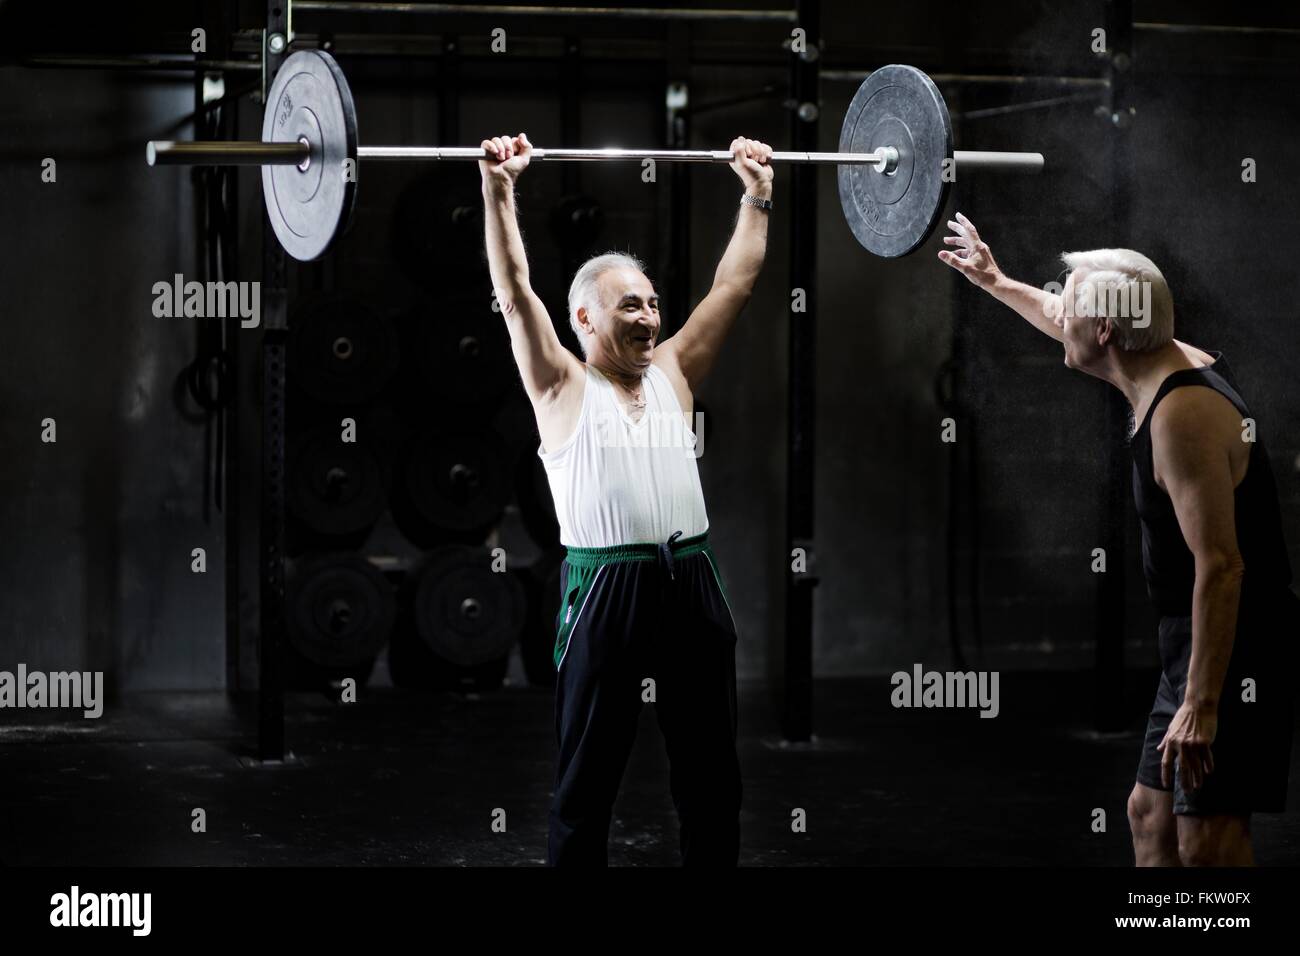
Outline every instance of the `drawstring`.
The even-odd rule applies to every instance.
[[[665,567],[668,573],[670,579],[675,579],[674,568],[674,558],[671,550],[671,546],[678,538],[682,536],[682,531],[678,530],[669,537],[666,542],[659,545],[659,551],[661,566]]]

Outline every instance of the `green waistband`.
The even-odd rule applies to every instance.
[[[612,563],[632,561],[650,561],[659,559],[660,545],[655,543],[636,543],[625,545],[591,548],[567,547],[566,558],[570,566],[593,568]],[[709,550],[708,533],[704,532],[697,536],[677,539],[670,547],[673,557],[683,557]]]

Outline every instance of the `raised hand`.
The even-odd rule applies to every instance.
[[[947,226],[956,234],[944,237],[944,244],[956,247],[956,251],[943,250],[938,253],[939,259],[961,273],[974,284],[982,288],[990,288],[1001,275],[988,244],[982,241],[974,224],[958,211],[956,221],[948,221]]]
[[[530,162],[530,157],[533,147],[523,132],[514,137],[500,136],[483,140],[480,146],[494,158],[479,160],[480,169],[485,182],[491,177],[503,177],[513,183]]]

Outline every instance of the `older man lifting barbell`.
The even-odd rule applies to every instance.
[[[748,300],[764,260],[773,180],[769,145],[740,137],[732,142],[733,167],[744,186],[732,237],[717,267],[712,287],[677,333],[662,341],[658,296],[640,261],[622,252],[595,256],[577,270],[568,295],[569,319],[583,351],[584,362],[563,347],[547,308],[530,286],[528,260],[516,218],[515,184],[531,159],[532,146],[523,133],[483,141],[482,148],[494,158],[481,162],[489,269],[526,392],[534,409],[566,557],[561,567],[562,601],[557,622],[555,657],[558,674],[555,714],[559,761],[550,816],[548,861],[553,865],[605,865],[611,812],[645,700],[653,700],[671,763],[670,786],[680,823],[680,846],[684,864],[736,865],[742,782],[736,750],[735,627],[713,549],[689,423],[696,391]]]
[[[523,135],[483,141],[479,147],[361,146],[351,91],[339,65],[323,50],[299,50],[284,60],[267,94],[260,142],[148,143],[150,164],[245,164],[262,166],[263,200],[277,238],[290,255],[305,262],[325,254],[345,232],[356,201],[359,161],[479,161],[483,185],[490,269],[526,390],[534,406],[566,555],[555,653],[559,676],[556,709],[560,762],[551,819],[549,856],[552,864],[605,863],[610,813],[650,681],[672,764],[671,788],[679,814],[685,863],[736,864],[741,783],[736,753],[735,626],[713,552],[688,424],[694,393],[749,295],[764,255],[773,163],[835,164],[842,209],[852,235],[870,253],[891,258],[909,254],[925,242],[939,221],[951,182],[967,171],[1038,172],[1045,163],[1040,153],[954,151],[949,113],[937,87],[921,70],[905,65],[882,66],[863,81],[845,113],[837,152],[774,152],[765,144],[741,138],[727,150],[533,148]],[[679,333],[660,344],[657,297],[639,262],[626,255],[599,256],[579,269],[569,294],[569,317],[583,349],[585,362],[564,350],[543,304],[529,288],[527,261],[515,218],[513,192],[517,175],[532,161],[645,161],[730,163],[745,184],[734,235],[717,269],[714,285]]]

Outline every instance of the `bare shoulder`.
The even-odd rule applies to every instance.
[[[680,366],[675,348],[670,348],[673,340],[669,339],[663,345],[656,347],[652,365],[662,371],[668,379],[683,411],[689,414],[693,409],[693,394],[688,381]]]
[[[1171,390],[1156,407],[1151,422],[1153,445],[1157,452],[1179,449],[1230,447],[1230,443],[1240,440],[1240,416],[1230,400],[1213,388],[1202,386],[1184,386]]]
[[[575,356],[566,348],[562,350],[561,373],[555,391],[558,395],[565,392],[577,392],[580,396],[585,389],[587,374],[587,365]]]
[[[561,373],[554,388],[544,395],[536,404],[539,410],[544,406],[556,408],[574,409],[580,407],[586,390],[588,366],[566,350]]]
[[[680,365],[679,343],[680,329],[677,332],[667,338],[655,344],[652,364],[670,375],[670,368],[681,374]]]
[[[544,451],[553,450],[563,445],[576,428],[580,417],[586,390],[586,365],[570,355],[571,364],[566,363],[566,371],[555,387],[540,396],[532,402],[540,438]]]
[[[1172,495],[1174,484],[1182,488],[1215,488],[1229,494],[1244,478],[1249,465],[1251,444],[1242,440],[1241,417],[1234,405],[1224,396],[1212,388],[1200,386],[1174,388],[1156,408],[1151,423],[1153,477],[1158,486]]]

